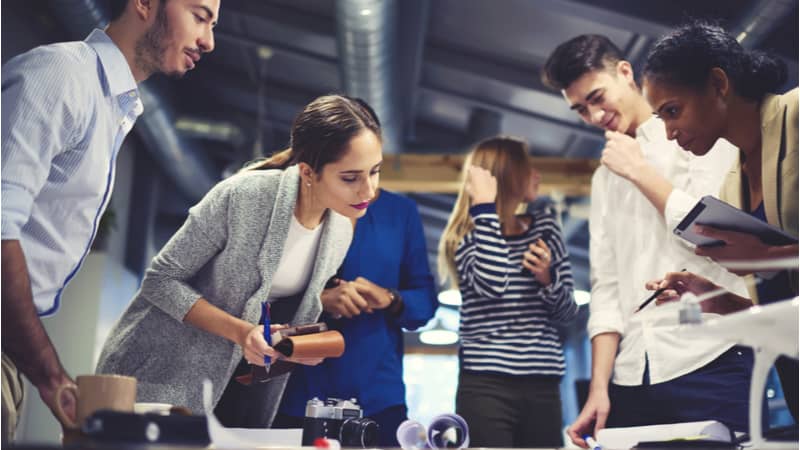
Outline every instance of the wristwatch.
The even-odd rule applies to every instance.
[[[387,289],[390,296],[390,303],[386,310],[391,314],[395,316],[399,316],[404,310],[404,305],[401,294],[395,289]]]

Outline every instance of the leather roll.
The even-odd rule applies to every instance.
[[[338,357],[342,355],[345,349],[345,344],[344,339],[340,332],[333,330],[318,333],[303,335],[290,336],[283,339],[274,346],[274,349],[288,357],[303,358],[321,358]]]

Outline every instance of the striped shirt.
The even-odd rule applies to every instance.
[[[34,302],[40,315],[52,314],[57,310],[62,290],[77,271],[89,250],[99,219],[108,203],[113,185],[116,156],[123,140],[143,110],[136,83],[126,59],[114,42],[101,30],[94,30],[85,41],[61,43],[38,47],[8,61],[2,69],[2,240],[19,240],[26,259]]]
[[[555,324],[570,321],[577,315],[578,308],[573,298],[573,283],[567,251],[554,213],[548,209],[536,214],[528,231],[516,236],[503,236],[494,203],[474,205],[470,210],[475,227],[462,241],[456,251],[455,260],[462,299],[460,329],[461,346],[460,355],[462,370],[517,375],[539,375],[562,376],[565,368],[562,346]],[[545,242],[551,254],[551,285],[545,286],[538,282],[530,271],[522,266],[523,254],[539,237]]]

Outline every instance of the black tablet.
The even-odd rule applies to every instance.
[[[799,240],[781,229],[759,219],[739,209],[712,196],[708,195],[703,197],[683,219],[674,230],[675,234],[690,242],[700,246],[707,246],[724,245],[725,242],[697,234],[693,230],[693,225],[705,225],[724,230],[734,231],[754,235],[760,238],[763,243],[770,245],[785,245],[796,244]]]

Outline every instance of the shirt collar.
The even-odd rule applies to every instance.
[[[134,78],[129,65],[122,52],[106,33],[102,30],[96,29],[86,38],[85,42],[95,50],[99,58],[102,67],[105,73],[108,83],[110,94],[116,96],[137,89],[137,84]]]
[[[665,126],[662,120],[654,114],[651,117],[639,126],[636,130],[636,137],[644,139],[646,142],[663,141],[667,139]]]

